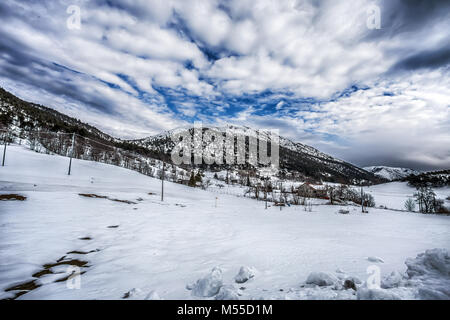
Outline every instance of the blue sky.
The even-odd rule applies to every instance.
[[[257,128],[279,129],[281,134],[358,165],[381,165],[404,166],[419,169],[450,168],[449,68],[450,56],[450,3],[445,1],[395,0],[391,1],[241,0],[179,0],[109,0],[14,1],[4,0],[0,2],[0,86],[27,100],[43,104],[92,124],[119,138],[140,138],[199,121],[214,125],[229,123]],[[380,29],[369,28],[367,23],[373,16],[373,7],[380,12]],[[80,28],[73,28],[74,18],[73,5],[80,9]]]

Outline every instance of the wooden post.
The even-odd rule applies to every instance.
[[[68,175],[71,175],[71,170],[72,158],[74,154],[75,138],[75,133],[73,133],[72,136],[72,143],[70,157],[69,166]]]
[[[6,149],[8,137],[9,137],[9,132],[8,130],[5,134],[4,145],[3,157],[2,162],[2,166],[4,166],[5,162]]]

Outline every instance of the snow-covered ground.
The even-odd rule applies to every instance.
[[[450,250],[450,217],[374,209],[363,215],[357,207],[348,206],[349,214],[338,214],[339,206],[319,205],[308,212],[301,206],[264,209],[264,202],[236,196],[216,193],[165,182],[164,202],[160,201],[161,181],[122,168],[87,161],[73,160],[72,176],[67,176],[68,158],[34,153],[20,146],[9,146],[7,152],[6,167],[0,167],[0,194],[19,194],[27,197],[26,201],[0,201],[0,299],[11,297],[20,290],[5,292],[8,288],[35,280],[32,289],[18,299],[120,299],[125,296],[130,298],[194,299],[215,294],[217,298],[264,299],[337,298],[354,299],[358,295],[352,290],[341,290],[335,286],[319,287],[313,283],[328,279],[346,279],[347,275],[366,281],[368,267],[375,265],[380,268],[381,276],[389,276],[393,271],[406,272],[405,260],[434,247]],[[70,259],[82,265],[81,289],[69,289],[66,281],[54,281],[65,277]],[[378,205],[385,201],[388,207],[394,208],[393,197],[379,200],[379,195],[391,192],[396,184],[371,188]],[[415,290],[396,288],[395,295],[404,298],[415,298]],[[360,298],[380,295],[360,289]],[[80,196],[80,193],[106,197],[100,198]],[[52,270],[50,274],[35,274],[44,270]],[[44,264],[56,264],[59,259],[61,264],[51,267]],[[399,190],[402,195],[410,193]]]
[[[376,206],[381,206],[381,205],[390,209],[405,210],[404,206],[405,202],[408,198],[413,198],[413,194],[417,191],[414,187],[407,186],[407,182],[392,182],[384,184],[376,185],[364,188],[364,191],[372,194],[375,198]],[[433,190],[436,194],[437,198],[444,199],[450,196],[450,187],[443,187],[441,188],[433,188]],[[450,206],[450,202],[446,201],[447,206]]]

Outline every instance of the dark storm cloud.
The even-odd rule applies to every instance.
[[[442,48],[435,50],[423,51],[412,55],[396,63],[391,69],[392,71],[401,70],[413,70],[425,68],[437,68],[448,65],[450,62],[450,42],[448,45]]]
[[[376,157],[374,157],[368,154],[363,154],[363,155],[350,152],[345,153],[346,160],[357,165],[361,167],[375,166],[384,164],[388,163],[392,167],[399,167],[408,168],[421,171],[429,171],[446,169],[450,169],[450,167],[444,167],[441,165],[434,165],[425,160],[420,159],[411,159],[407,158],[408,154],[402,154],[395,151],[397,150],[386,150],[383,152],[378,153]],[[450,154],[449,152],[446,156],[448,158]],[[440,160],[445,161],[445,157]],[[339,154],[339,151],[336,152]]]
[[[57,96],[61,96],[66,97],[74,101],[78,101],[97,109],[97,110],[108,113],[114,113],[114,102],[101,96],[93,94],[90,95],[85,93],[79,82],[75,81],[77,77],[83,83],[80,78],[86,78],[87,76],[63,67],[35,56],[31,54],[32,50],[28,48],[18,41],[1,32],[0,33],[0,50],[3,54],[4,61],[0,61],[1,68],[3,77],[11,78],[22,83],[33,86],[37,86],[41,89]]]
[[[391,37],[403,33],[423,30],[431,25],[442,20],[448,19],[449,15],[450,1],[442,0],[383,0],[380,2],[381,6],[381,29],[370,33],[370,37],[385,36]]]

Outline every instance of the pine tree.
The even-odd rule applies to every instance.
[[[195,176],[195,183],[201,183],[202,181],[202,176],[200,172],[199,170]]]
[[[415,210],[415,203],[413,199],[412,198],[408,198],[405,202],[404,206],[407,211],[412,212]]]
[[[191,174],[188,184],[188,186],[192,187],[196,187],[194,186],[196,185],[194,172],[192,170]]]

